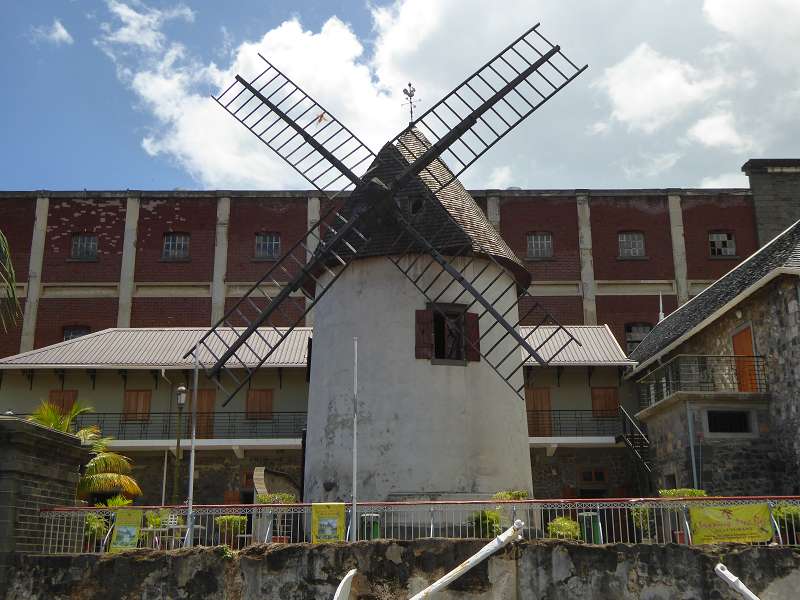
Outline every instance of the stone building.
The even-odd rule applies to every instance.
[[[796,222],[685,305],[662,320],[630,355],[639,363],[630,377],[637,382],[640,398],[639,419],[647,425],[653,469],[659,486],[698,487],[719,495],[797,494],[800,490],[800,436],[800,373],[800,222]]]

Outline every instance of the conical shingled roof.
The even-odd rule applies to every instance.
[[[525,266],[508,246],[472,197],[457,179],[440,191],[432,193],[438,186],[435,179],[449,180],[452,176],[444,163],[437,159],[427,168],[433,175],[425,171],[411,180],[396,196],[408,220],[438,251],[447,256],[457,254],[490,255],[511,271],[520,286],[527,287],[530,283],[530,275]],[[399,145],[387,144],[380,151],[364,177],[365,181],[376,178],[388,185],[431,145],[417,129],[410,129],[401,135]],[[371,239],[359,256],[393,255],[424,251],[402,233],[401,226],[393,220],[378,217],[359,225],[358,229]],[[363,210],[367,203],[372,201],[362,187],[352,193],[345,206],[344,213],[350,215]]]

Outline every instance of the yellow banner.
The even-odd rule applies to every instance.
[[[143,511],[140,509],[118,509],[116,513],[113,536],[110,545],[109,552],[119,552],[137,548],[139,539]]]
[[[346,518],[345,503],[314,503],[312,506],[312,543],[324,542],[341,541],[345,540]]]
[[[725,542],[736,542],[745,543],[770,541],[773,535],[768,504],[729,506],[721,507],[698,507],[688,509],[691,522],[692,540],[693,544],[705,544]]]

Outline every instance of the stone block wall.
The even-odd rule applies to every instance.
[[[531,449],[534,498],[575,498],[581,490],[585,490],[584,496],[592,490],[597,490],[595,497],[620,497],[637,494],[635,466],[626,448],[580,448],[558,447],[552,456],[548,456],[544,448]],[[602,470],[605,475],[606,482],[581,482],[581,472]]]

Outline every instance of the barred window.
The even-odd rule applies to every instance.
[[[280,245],[280,234],[275,232],[261,232],[255,234],[255,258],[260,259],[276,259],[280,257],[281,250]]]
[[[97,238],[96,234],[78,233],[72,235],[70,258],[76,260],[97,260]]]
[[[629,355],[647,335],[652,329],[652,325],[649,323],[628,323],[625,326],[626,350]]]
[[[169,232],[164,235],[162,255],[162,259],[167,260],[183,260],[189,258],[190,235],[187,233],[173,232]]]
[[[710,257],[731,257],[736,256],[736,246],[734,234],[730,232],[709,232],[709,241]]]
[[[527,235],[527,258],[548,258],[553,256],[553,245],[552,234],[549,232],[532,232]]]
[[[645,257],[645,241],[643,232],[631,231],[618,233],[619,253],[619,258],[626,258]]]
[[[82,325],[77,325],[73,326],[67,326],[63,328],[63,340],[65,341],[80,337],[89,334],[91,330],[88,326]]]

